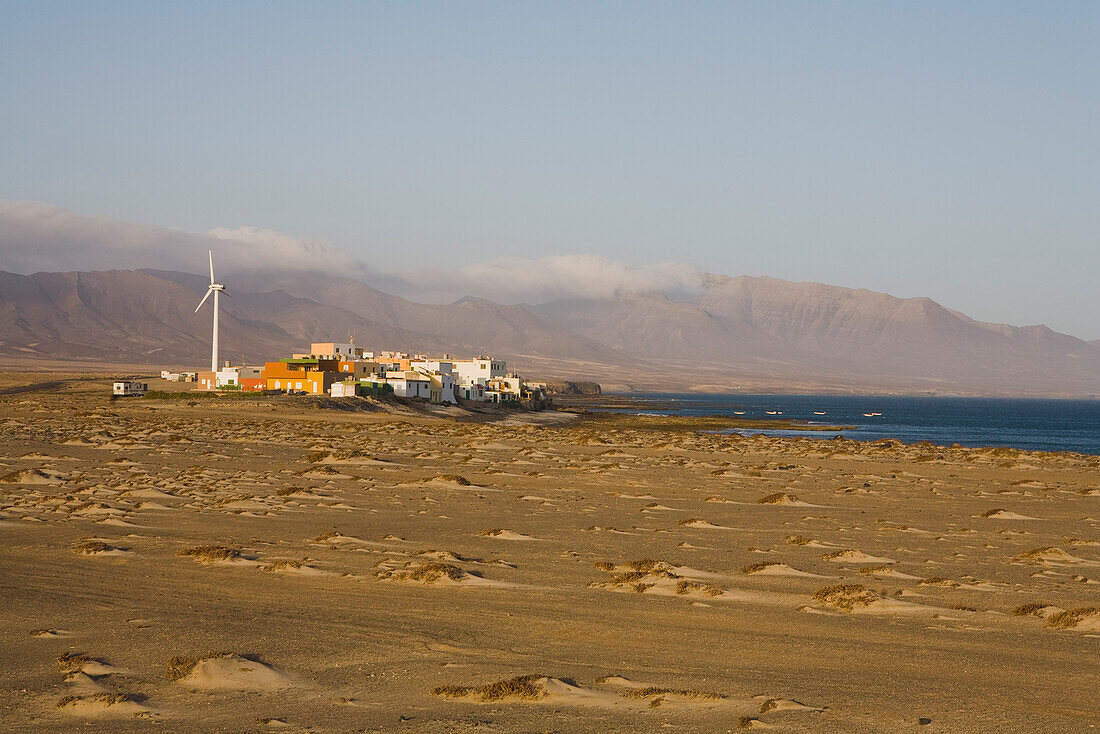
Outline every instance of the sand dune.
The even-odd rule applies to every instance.
[[[274,691],[293,685],[291,679],[283,672],[258,660],[231,653],[223,653],[191,661],[185,658],[173,658],[168,664],[170,674],[180,685],[195,689],[220,689],[263,692]]]

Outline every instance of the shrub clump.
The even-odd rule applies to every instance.
[[[1012,614],[1016,616],[1038,616],[1040,611],[1051,606],[1050,604],[1043,602],[1033,602],[1018,606],[1012,610]]]
[[[239,549],[215,545],[204,545],[181,550],[177,552],[177,556],[188,557],[192,557],[199,561],[209,563],[231,561],[241,558],[241,553]]]
[[[1083,620],[1088,617],[1095,615],[1100,615],[1100,607],[1082,607],[1076,609],[1063,611],[1049,617],[1047,621],[1049,626],[1055,629],[1070,629],[1075,627]]]
[[[78,554],[89,555],[117,550],[117,548],[104,542],[96,540],[89,540],[74,546],[73,551]]]
[[[880,598],[876,593],[859,584],[839,584],[820,589],[813,595],[813,599],[821,605],[835,608],[849,613],[858,607],[866,607]]]
[[[672,696],[700,700],[720,700],[725,699],[725,695],[714,693],[697,691],[686,689],[676,689],[651,686],[629,689],[620,693],[620,697],[631,699],[647,699],[655,697]]]
[[[508,699],[537,700],[545,697],[549,694],[541,683],[547,676],[537,675],[525,675],[480,686],[441,686],[432,690],[433,695],[448,697],[458,697],[473,696],[483,702],[498,701]]]
[[[390,579],[404,581],[412,581],[429,584],[441,579],[446,578],[454,581],[458,581],[466,577],[467,573],[453,564],[434,562],[427,562],[413,569],[401,570],[383,570],[376,573],[376,577],[383,580]]]
[[[715,597],[723,594],[723,589],[713,584],[687,580],[681,580],[677,583],[676,592],[679,595],[684,595],[692,592],[696,592]]]
[[[783,493],[775,493],[759,498],[756,502],[759,504],[781,504],[797,502],[798,501],[796,497]]]
[[[77,703],[84,702],[101,703],[109,706],[127,703],[140,703],[145,700],[145,697],[139,694],[117,693],[102,692],[88,695],[71,695],[61,698],[57,703],[57,708],[63,708]]]

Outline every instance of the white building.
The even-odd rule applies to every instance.
[[[415,371],[429,379],[430,385],[429,401],[433,403],[456,403],[454,389],[455,381],[453,376],[448,372],[430,371],[416,365]]]
[[[506,361],[489,357],[479,357],[472,360],[452,360],[452,372],[456,376],[458,385],[471,385],[475,384],[486,385],[491,378],[506,377]]]
[[[469,384],[458,385],[453,389],[456,395],[466,400],[481,401],[485,401],[485,386],[475,383]]]
[[[234,387],[239,387],[241,379],[257,379],[263,377],[263,368],[252,366],[228,366],[223,369],[215,373],[215,388]]]
[[[505,377],[490,379],[489,387],[500,392],[504,395],[506,400],[517,400],[522,397],[523,389],[523,381],[518,375],[511,375]]]
[[[330,387],[330,397],[352,397],[356,396],[356,390],[358,383],[355,381],[334,382]]]
[[[413,368],[428,372],[436,372],[441,374],[454,375],[454,363],[449,360],[435,360],[424,358],[411,361]]]
[[[427,376],[415,371],[390,371],[385,374],[386,382],[392,386],[395,396],[402,397],[431,399],[431,382]]]

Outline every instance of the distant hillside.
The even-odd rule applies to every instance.
[[[463,354],[490,351],[512,359],[559,357],[615,363],[621,356],[590,339],[563,330],[524,309],[471,300],[451,306],[415,304],[347,279],[299,274],[284,277],[241,274],[227,288],[232,297],[222,301],[221,340],[223,359],[256,361],[276,358],[308,347],[309,342],[339,340],[353,334],[359,343],[383,348]],[[202,276],[179,272],[118,270],[80,273],[40,273],[28,276],[0,272],[0,355],[204,365],[209,361],[211,314],[209,305],[194,313],[208,281]]]
[[[659,294],[626,294],[604,300],[571,299],[536,305],[502,305],[470,297],[449,305],[420,304],[379,291],[355,280],[317,273],[248,271],[224,276],[233,298],[223,300],[222,357],[257,361],[298,351],[310,343],[354,336],[362,346],[466,355],[487,351],[509,359],[532,377],[593,380],[610,389],[697,390],[841,390],[849,392],[932,392],[978,394],[1100,395],[1100,346],[1040,326],[1020,327],[981,323],[924,298],[902,299],[875,292],[764,278],[708,276],[700,293],[678,301]],[[202,276],[172,271],[114,271],[22,274],[0,273],[0,356],[202,366],[209,360],[210,310],[193,313],[208,281]]]
[[[978,322],[925,298],[900,299],[886,294],[811,283],[796,283],[770,278],[708,276],[702,293],[688,301],[674,301],[657,294],[630,295],[606,300],[566,300],[530,307],[550,321],[598,340],[612,348],[665,364],[682,364],[685,369],[714,368],[756,376],[761,372],[793,380],[833,381],[857,385],[907,384],[909,389],[1100,394],[1100,347],[1042,326],[1016,327]]]

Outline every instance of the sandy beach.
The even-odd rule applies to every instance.
[[[1100,457],[817,439],[710,434],[682,419],[570,415],[559,412],[484,415],[346,411],[288,400],[109,400],[108,383],[45,375],[6,375],[0,384],[0,514],[0,729],[7,731],[589,732],[774,730],[836,732],[1085,732],[1100,724]]]

